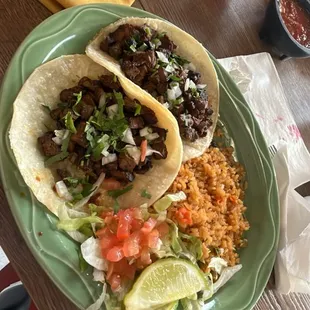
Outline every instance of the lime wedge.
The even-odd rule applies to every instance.
[[[179,302],[180,301],[176,301],[174,302],[173,302],[167,305],[160,307],[161,308],[156,308],[156,310],[176,310],[178,306]]]
[[[203,273],[199,268],[190,262],[182,259],[170,258],[159,260],[148,267],[144,270],[134,284],[134,285],[130,292],[125,296],[124,303],[127,310],[135,310],[156,309],[174,302],[196,293],[202,290],[206,290],[209,286],[208,282]]]
[[[179,192],[174,194],[168,194],[163,197],[156,202],[155,202],[153,206],[155,210],[159,213],[164,211],[173,203],[171,202],[176,202],[181,201],[186,199],[186,194],[182,191]]]

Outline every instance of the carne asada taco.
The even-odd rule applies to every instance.
[[[131,17],[121,19],[115,23],[103,28],[86,49],[86,54],[95,61],[117,75],[124,77],[133,82],[135,86],[141,88],[165,107],[170,110],[177,120],[184,145],[184,160],[200,156],[209,145],[212,139],[218,116],[219,106],[219,93],[217,76],[211,60],[206,50],[196,39],[177,27],[165,21],[155,19]]]
[[[61,57],[44,64],[35,70],[25,83],[14,103],[14,110],[10,133],[10,142],[21,173],[25,181],[39,201],[46,205],[48,209],[57,215],[58,209],[64,202],[72,204],[77,209],[81,208],[95,196],[100,189],[100,196],[105,195],[104,205],[118,209],[146,203],[150,205],[164,193],[173,181],[179,170],[182,158],[182,145],[178,130],[178,126],[172,114],[163,107],[152,101],[141,91],[137,91],[126,79],[117,77],[84,55],[72,55]]]

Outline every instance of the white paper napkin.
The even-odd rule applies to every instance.
[[[218,60],[230,74],[242,92],[257,120],[269,146],[274,145],[278,151],[273,159],[277,178],[279,192],[281,220],[280,227],[280,239],[277,257],[275,266],[276,288],[279,292],[286,294],[290,292],[300,292],[310,294],[310,201],[298,194],[294,189],[310,180],[310,155],[305,146],[287,103],[279,77],[271,57],[268,53],[259,53],[254,55],[234,57]]]

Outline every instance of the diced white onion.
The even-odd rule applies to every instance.
[[[191,80],[190,80],[189,84],[189,88],[194,89],[196,89],[197,88],[195,83]]]
[[[94,267],[93,274],[93,281],[100,282],[104,283],[105,281],[105,276],[104,272],[95,268]]]
[[[162,105],[166,108],[169,109],[170,108],[170,104],[167,102],[166,102]]]
[[[156,53],[158,57],[158,59],[164,63],[169,63],[169,61],[165,54],[161,52],[157,51],[156,52]]]
[[[150,141],[154,140],[160,137],[158,133],[152,133],[145,136],[145,138],[149,141]]]
[[[105,146],[101,153],[103,156],[108,156],[109,154],[108,150],[109,146],[108,144],[107,146]]]
[[[153,149],[148,145],[147,148],[146,152],[146,156],[149,156],[153,154],[154,153],[161,155],[162,155],[160,152]]]
[[[71,201],[73,198],[71,194],[70,194],[66,185],[64,182],[65,181],[58,181],[55,185],[56,191],[59,197],[65,199],[67,201]]]
[[[167,89],[167,94],[168,100],[175,100],[176,98],[176,94],[174,89]]]
[[[144,127],[143,129],[140,129],[139,133],[141,137],[143,137],[151,133],[152,133],[152,129],[148,127]]]
[[[55,136],[57,137],[53,137],[52,140],[58,145],[62,145],[63,140],[64,140],[68,137],[69,133],[69,130],[65,129],[60,129],[62,130],[54,130]]]
[[[105,106],[106,102],[106,94],[104,91],[100,97],[99,102],[99,103],[98,107],[101,108],[104,106]]]
[[[165,71],[169,73],[173,73],[175,70],[175,68],[169,64],[164,68]]]
[[[109,155],[105,157],[105,155],[102,159],[102,166],[103,166],[110,163],[117,161],[117,155],[115,154],[107,154]]]
[[[140,161],[141,153],[140,149],[138,147],[132,146],[127,145],[125,148],[130,157],[132,157],[137,165],[138,165]]]
[[[207,85],[205,84],[198,84],[196,85],[197,89],[202,89],[206,88]]]
[[[184,89],[186,92],[188,90],[189,86],[190,79],[188,77],[185,82]]]
[[[175,82],[171,83],[170,84],[171,89],[170,94],[169,96],[169,88],[168,91],[167,96],[168,94],[168,100],[170,95],[171,96],[171,100],[175,100],[176,99],[183,94],[182,93],[182,92],[180,88],[179,83]],[[172,98],[173,97],[175,98]]]
[[[134,140],[133,137],[132,132],[130,128],[127,128],[123,134],[124,135],[122,139],[123,142],[128,143],[132,145],[136,145]]]
[[[115,105],[112,105],[106,108],[107,112],[109,118],[111,119],[117,114],[118,110],[118,104],[113,104]]]

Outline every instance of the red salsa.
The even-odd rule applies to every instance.
[[[302,7],[298,0],[280,0],[280,10],[282,18],[288,30],[295,40],[305,47],[310,48],[310,15],[308,11]]]

